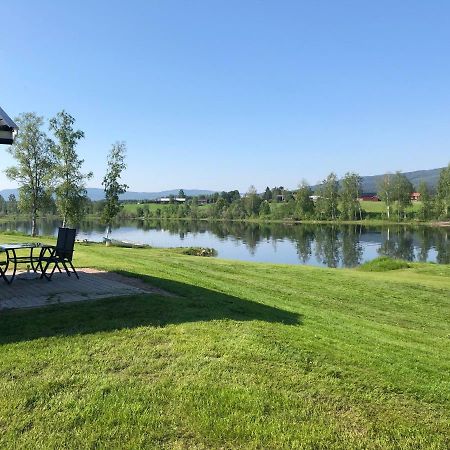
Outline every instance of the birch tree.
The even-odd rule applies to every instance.
[[[357,219],[358,213],[361,220],[362,218],[361,204],[358,199],[361,189],[361,184],[362,180],[359,174],[347,172],[341,182],[341,186],[340,193],[342,209],[342,215],[344,219],[352,220]]]
[[[116,142],[112,147],[109,153],[107,161],[107,170],[102,182],[105,194],[105,206],[101,217],[107,226],[107,239],[111,231],[111,226],[114,219],[120,211],[121,207],[119,200],[119,195],[125,193],[128,187],[126,184],[120,183],[120,180],[123,172],[126,168],[125,158],[126,154],[126,144],[123,142]]]
[[[441,217],[446,218],[450,218],[450,162],[449,165],[441,170],[440,176],[438,182],[437,188],[436,199],[438,213]]]
[[[51,150],[52,143],[43,130],[44,119],[34,113],[22,113],[16,120],[20,130],[12,146],[8,148],[8,151],[13,157],[17,161],[17,165],[10,167],[6,169],[6,174],[9,179],[16,181],[19,185],[19,209],[30,214],[31,222],[31,235],[35,236],[37,231],[36,224],[39,213],[49,201],[54,163]]]
[[[394,201],[394,186],[392,180],[392,174],[386,174],[378,184],[378,189],[377,194],[381,201],[385,203],[387,219],[390,220],[392,202]]]
[[[420,210],[420,218],[423,220],[429,220],[432,216],[433,210],[433,206],[431,193],[430,189],[428,185],[425,181],[421,181],[418,187],[418,191],[420,194],[421,209]]]
[[[85,183],[93,176],[92,172],[84,173],[82,171],[84,160],[80,159],[76,151],[76,147],[78,143],[84,136],[83,131],[74,129],[73,127],[75,120],[72,116],[63,110],[50,120],[50,128],[53,132],[56,140],[55,144],[52,149],[56,163],[54,173],[55,173],[56,185],[55,189],[57,210],[62,219],[63,228],[69,224],[74,225],[81,219],[82,213],[87,196]]]
[[[300,184],[297,191],[295,195],[296,207],[296,214],[298,214],[301,219],[309,218],[314,215],[314,203],[311,197],[312,197],[313,193],[311,188],[307,182],[304,179]]]
[[[413,186],[406,176],[397,171],[393,177],[393,190],[396,203],[397,211],[397,217],[398,221],[406,217],[406,208],[411,205],[411,194],[413,191]]]
[[[336,220],[338,216],[339,186],[337,177],[335,173],[330,173],[327,178],[323,180],[318,190],[319,197],[316,204],[317,211],[320,215],[320,219],[332,220]]]

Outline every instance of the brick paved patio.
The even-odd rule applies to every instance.
[[[50,282],[44,279],[38,279],[39,275],[33,273],[29,274],[25,272],[18,274],[11,285],[6,284],[3,280],[0,280],[0,311],[9,309],[22,308],[32,308],[64,303],[92,300],[115,297],[154,293],[164,295],[169,294],[153,287],[139,280],[122,276],[117,274],[88,269],[78,269],[79,281],[73,274],[70,278],[64,273],[55,273]]]

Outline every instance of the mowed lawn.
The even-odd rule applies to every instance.
[[[381,273],[356,270],[245,263],[181,255],[172,250],[107,248],[99,245],[77,246],[75,264],[124,271],[178,295],[174,297],[147,295],[0,314],[0,448],[345,448],[405,448],[447,449],[450,445],[450,267],[427,264]],[[20,240],[2,235],[2,240]]]

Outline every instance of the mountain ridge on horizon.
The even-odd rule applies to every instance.
[[[441,171],[444,167],[433,169],[418,170],[407,172],[400,172],[406,176],[413,185],[416,190],[420,182],[425,181],[431,189],[435,189],[437,185],[439,177]],[[362,176],[361,191],[364,193],[376,193],[378,184],[385,175],[389,174],[393,174],[396,172],[387,172],[387,173],[378,175]],[[311,187],[314,190],[318,188],[320,184],[317,184]]]
[[[119,196],[120,200],[126,201],[129,200],[154,200],[162,197],[166,197],[172,195],[178,195],[179,191],[183,189],[186,196],[210,195],[217,191],[210,190],[194,189],[185,189],[181,188],[175,189],[152,192],[129,191]],[[87,188],[87,195],[92,201],[96,201],[104,199],[104,190],[101,188],[97,188]],[[6,200],[10,194],[14,194],[17,198],[18,194],[18,188],[11,188],[0,190],[0,195],[2,195]]]
[[[182,189],[187,196],[209,195],[219,191],[215,190],[199,189],[185,189],[181,188],[179,189],[172,189],[152,192],[138,191],[129,191],[124,194],[120,195],[120,199],[124,201],[138,200],[154,200],[162,197],[166,197],[172,195],[177,195],[181,189]],[[407,172],[402,172],[412,183],[416,189],[420,181],[426,181],[432,190],[436,187],[440,172],[442,168],[419,170]],[[377,191],[377,184],[385,174],[379,175],[362,176],[362,192],[367,193],[372,193]],[[102,188],[87,188],[87,192],[88,196],[92,201],[96,201],[104,199],[104,192]],[[18,188],[4,189],[0,190],[0,193],[6,200],[11,193],[18,197]],[[317,189],[318,185],[312,185],[313,190]]]

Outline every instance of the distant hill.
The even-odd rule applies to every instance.
[[[437,169],[423,170],[408,172],[402,172],[411,182],[416,189],[419,183],[424,180],[428,184],[430,188],[435,189],[437,185],[438,180],[442,167]],[[384,176],[384,174],[381,175],[365,176],[362,177],[362,193],[373,193],[377,192],[377,188],[378,184]],[[317,189],[318,185],[313,186],[313,190]]]
[[[180,189],[169,190],[156,192],[136,192],[130,191],[120,196],[120,200],[152,200],[163,197],[167,197],[171,195],[178,195]],[[87,188],[87,194],[90,199],[94,201],[101,200],[104,198],[104,191],[100,188]],[[195,189],[184,189],[185,195],[190,196],[208,195],[213,193],[216,191]],[[0,191],[0,193],[6,200],[10,194],[14,194],[18,198],[18,189],[5,189]]]
[[[423,170],[408,172],[401,172],[408,178],[415,188],[417,188],[420,182],[424,181],[428,184],[430,188],[435,189],[439,178],[440,172],[442,168],[437,169]],[[378,184],[382,179],[384,175],[364,176],[362,182],[362,192],[376,192]]]
[[[411,181],[416,189],[421,180],[424,180],[432,189],[436,188],[440,172],[443,168],[424,170],[402,173]],[[163,197],[167,197],[171,195],[177,195],[180,189],[173,189],[156,192],[138,192],[130,191],[120,196],[120,200],[152,200]],[[362,176],[362,192],[367,193],[377,192],[377,185],[384,175]],[[104,193],[102,188],[88,188],[87,193],[89,198],[94,201],[101,200],[104,198]],[[187,196],[209,195],[217,191],[210,190],[190,189],[183,189]],[[18,197],[18,189],[2,189],[0,193],[6,200],[11,193]],[[318,185],[312,187],[313,190],[317,189]]]

